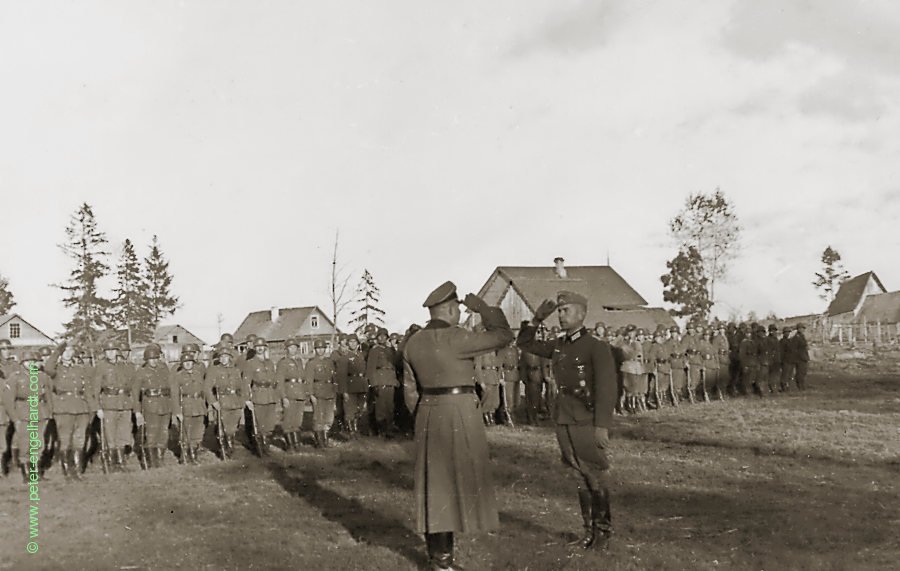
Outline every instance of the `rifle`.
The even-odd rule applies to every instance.
[[[149,466],[147,461],[146,448],[146,421],[141,424],[140,428],[141,442],[139,460],[140,467],[144,470],[148,470]]]
[[[673,406],[679,406],[678,397],[675,390],[674,385],[674,381],[673,376],[671,368],[668,374],[669,379],[668,390],[668,394],[671,402]]]
[[[260,456],[264,454],[259,435],[257,418],[255,414],[255,410],[252,405],[249,409],[251,417],[252,427],[252,434],[257,451]],[[252,404],[252,382],[250,392],[249,399]]]
[[[108,445],[106,439],[105,422],[105,418],[100,418],[100,445],[101,451],[100,451],[102,470],[104,474],[109,474]]]
[[[711,402],[707,391],[706,382],[706,368],[700,370],[700,379],[702,394],[704,402]]]
[[[179,423],[179,439],[180,455],[178,460],[180,464],[185,464],[187,460],[186,455],[187,446],[185,437],[185,433],[183,403],[183,392],[180,387],[178,387],[179,395],[179,403],[182,417]]]
[[[501,404],[504,416],[505,416],[510,427],[510,428],[514,428],[514,424],[513,420],[508,404],[508,400],[507,389],[505,379],[505,371],[501,375]]]
[[[656,404],[656,408],[662,408],[661,397],[659,386],[659,373],[657,369],[657,372],[653,373],[654,383],[654,387],[653,387]]]
[[[692,385],[691,370],[689,366],[686,366],[684,370],[686,375],[686,384],[688,396],[688,399],[691,404],[695,403],[694,393],[694,389]]]
[[[222,461],[224,461],[226,452],[224,441],[224,424],[222,420],[222,408],[218,396],[218,389],[216,392],[216,402],[220,404],[218,410],[214,410],[216,418],[217,428],[217,440],[220,451]]]

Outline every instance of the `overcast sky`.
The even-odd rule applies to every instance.
[[[247,312],[277,306],[328,305],[330,249],[340,227],[340,259],[356,280],[364,267],[374,274],[392,330],[427,319],[420,302],[441,281],[452,278],[464,292],[478,289],[497,265],[550,265],[557,255],[576,265],[610,264],[654,306],[662,303],[659,277],[675,252],[665,229],[689,192],[722,189],[733,202],[745,229],[740,256],[719,292],[723,314],[732,309],[792,315],[821,311],[824,307],[810,283],[826,244],[838,248],[852,274],[875,270],[889,290],[900,289],[900,168],[900,3],[885,1],[790,0],[622,1],[518,0],[446,2],[396,1],[84,1],[76,2],[0,3],[0,186],[3,216],[0,273],[8,278],[18,304],[14,310],[52,336],[68,316],[50,284],[65,279],[70,266],[59,250],[68,218],[83,201],[91,204],[117,258],[125,237],[137,243],[142,256],[154,232],[170,261],[183,307],[169,322],[181,323],[209,342],[217,340],[217,313],[224,314],[223,330],[234,331]]]

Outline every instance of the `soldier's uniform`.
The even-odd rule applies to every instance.
[[[254,357],[245,362],[243,372],[244,379],[250,387],[253,407],[253,413],[257,426],[255,427],[257,439],[256,445],[259,453],[264,454],[268,451],[271,435],[278,423],[277,412],[278,403],[284,396],[284,385],[276,378],[275,364],[265,356],[266,341],[258,337],[254,342]]]
[[[135,405],[138,399],[135,393],[134,380],[135,370],[129,363],[117,363],[114,352],[119,351],[116,343],[109,343],[104,346],[106,358],[99,360],[94,368],[94,381],[93,386],[100,409],[104,417],[100,420],[102,436],[105,441],[100,445],[106,447],[108,454],[108,459],[116,470],[123,470],[125,446],[133,446],[132,427],[132,412],[138,410]]]
[[[521,359],[523,364],[523,368],[525,379],[525,399],[526,413],[529,424],[537,424],[540,410],[540,406],[542,383],[542,358],[532,353],[523,350]]]
[[[503,312],[472,296],[468,308],[480,314],[486,332],[470,332],[455,324],[433,317],[425,327],[409,339],[404,348],[403,355],[405,369],[404,380],[406,403],[410,411],[417,410],[415,421],[416,462],[415,466],[416,532],[425,534],[430,558],[437,568],[451,568],[453,563],[453,533],[459,531],[474,532],[491,530],[500,525],[489,467],[487,442],[478,399],[475,395],[473,360],[476,356],[505,347],[513,337]],[[429,295],[424,304],[435,316],[441,309],[459,315],[452,304],[458,303],[455,284],[446,282]]]
[[[667,342],[667,330],[664,325],[659,325],[656,329],[652,343],[649,350],[645,355],[650,370],[655,380],[653,385],[654,399],[658,396],[661,401],[662,395],[668,391],[671,371],[670,364],[670,351]],[[658,401],[657,406],[661,407],[662,403]]]
[[[678,326],[672,326],[670,330],[673,336],[669,339],[670,359],[671,372],[673,388],[678,396],[682,396],[685,392],[687,384],[686,381],[686,369],[688,366],[686,352],[689,348],[690,339],[686,340],[680,336],[680,332]]]
[[[488,352],[474,358],[476,381],[483,389],[482,406],[484,421],[486,425],[495,425],[495,414],[500,405],[500,401],[501,363],[496,352]]]
[[[47,374],[39,368],[41,362],[38,353],[28,350],[23,356],[21,365],[11,369],[6,377],[3,395],[4,408],[14,427],[11,451],[13,463],[20,467],[24,482],[29,483],[29,473],[34,474],[31,478],[42,477],[50,461],[45,445],[47,425],[52,415],[52,403],[50,399],[51,381]],[[37,419],[31,415],[31,406],[37,404]],[[31,389],[31,379],[36,379],[38,387],[36,392]],[[22,459],[19,455],[27,457]]]
[[[399,384],[396,375],[396,370],[394,364],[395,357],[392,348],[385,345],[388,335],[386,330],[382,328],[378,332],[377,338],[378,343],[369,350],[366,375],[370,385],[375,391],[375,420],[378,430],[382,432],[390,432],[393,426],[395,389]]]
[[[754,335],[749,335],[741,340],[738,352],[741,369],[741,375],[740,394],[745,395],[750,394],[757,381],[757,374],[759,366],[759,346],[757,340]]]
[[[303,363],[296,351],[299,347],[299,341],[293,338],[288,338],[285,343],[288,354],[279,360],[276,366],[275,378],[283,385],[283,392],[288,402],[284,409],[282,425],[289,447],[296,451],[300,449],[301,443],[301,429],[305,408],[312,395],[312,382],[304,378]],[[292,355],[290,347],[295,347]]]
[[[208,369],[204,384],[207,402],[214,403],[214,408],[218,408],[217,414],[221,414],[223,430],[223,442],[225,450],[220,452],[229,456],[233,451],[233,441],[238,428],[243,423],[243,413],[245,401],[249,400],[251,392],[250,387],[237,368],[233,363],[234,351],[231,347],[220,347],[216,356],[216,361]],[[223,355],[228,355],[228,364],[224,363]],[[218,420],[211,417],[210,422],[215,421],[218,425]]]
[[[696,388],[702,392],[701,397],[707,399],[711,388],[711,383],[715,383],[717,364],[715,357],[715,350],[711,342],[708,337],[702,329],[700,328],[695,346],[696,356],[696,363],[692,365],[693,369],[697,371],[697,378],[694,379]]]
[[[805,383],[808,367],[809,356],[808,351],[808,344],[804,334],[805,325],[801,323],[796,326],[796,332],[790,339],[786,347],[784,362],[784,369],[788,371],[787,379],[789,384],[790,379],[793,374],[797,388],[803,390],[806,388]]]
[[[12,448],[11,442],[12,428],[10,418],[6,410],[5,406],[0,406],[0,453],[2,453],[2,473],[5,475],[8,471],[8,465],[11,460]],[[11,344],[8,339],[0,339],[0,392],[5,391],[6,381],[14,368],[18,364],[10,357]]]
[[[552,358],[560,392],[555,417],[558,439],[564,463],[578,472],[585,482],[577,491],[587,534],[580,544],[585,547],[604,547],[612,531],[609,492],[608,430],[611,426],[617,396],[616,363],[609,345],[592,337],[584,327],[568,332],[565,337],[545,342],[535,341],[536,326],[523,322],[516,344],[524,349]],[[572,304],[587,307],[587,300],[577,293],[559,292],[557,299],[557,307]]]
[[[713,384],[719,399],[723,401],[729,384],[730,376],[730,348],[727,337],[725,336],[724,331],[720,328],[713,337],[711,342],[713,350],[713,357],[708,368],[715,370],[715,375],[710,374],[710,380]]]
[[[46,371],[52,381],[51,399],[54,419],[60,444],[60,461],[64,475],[78,477],[83,466],[86,438],[89,424],[94,412],[100,409],[92,372],[88,367],[75,363],[73,359],[59,361],[60,354],[65,352],[65,346],[55,350],[46,364]]]
[[[194,353],[190,351],[181,355],[181,365],[171,372],[174,414],[181,417],[179,430],[184,431],[180,439],[188,446],[181,451],[182,461],[186,460],[191,463],[196,463],[198,454],[205,430],[204,421],[207,412],[205,385],[205,367],[200,367],[194,360]]]
[[[782,336],[779,342],[779,353],[781,356],[782,367],[780,373],[780,390],[783,392],[789,391],[791,379],[792,381],[793,370],[792,366],[787,362],[791,351],[791,345],[793,342],[791,335],[791,331],[789,327],[784,327],[782,331]]]
[[[506,403],[510,413],[519,406],[520,396],[520,390],[519,386],[520,378],[519,351],[513,343],[497,352],[501,363]]]
[[[258,336],[254,334],[249,334],[244,342],[245,348],[243,352],[236,356],[235,363],[236,367],[240,370],[242,374],[246,374],[245,370],[248,362],[254,358],[256,354],[255,346]]]
[[[626,334],[619,347],[622,352],[624,360],[620,366],[623,382],[623,391],[619,401],[619,406],[633,413],[639,412],[640,402],[639,397],[643,382],[643,377],[646,372],[644,365],[643,345],[634,338],[635,327],[630,324],[626,330]]]
[[[312,385],[313,407],[313,427],[316,441],[318,446],[326,448],[330,446],[328,431],[334,422],[336,391],[334,362],[323,354],[327,346],[324,340],[318,339],[314,343],[314,349],[317,353],[306,364],[304,371],[304,379]]]
[[[542,370],[544,398],[543,407],[548,416],[552,417],[554,414],[556,399],[558,392],[558,388],[553,369],[552,360],[548,358],[541,358]],[[552,340],[559,337],[559,327],[553,325],[547,334],[547,339]]]
[[[769,335],[765,338],[766,344],[766,350],[769,360],[768,374],[767,379],[769,392],[773,393],[777,391],[781,375],[781,371],[783,358],[780,340],[778,336],[778,329],[775,324],[771,324],[768,329]]]
[[[706,363],[700,351],[701,333],[692,326],[682,340],[682,346],[684,351],[686,362],[686,375],[685,384],[686,392],[691,400],[696,396],[701,384],[701,375],[705,374]]]
[[[145,448],[145,454],[149,452],[148,464],[152,467],[162,466],[164,456],[168,446],[169,428],[173,412],[177,405],[175,398],[177,391],[173,384],[167,367],[162,363],[161,352],[151,345],[144,349],[144,364],[137,369],[134,375],[134,410],[139,411],[143,419],[145,439],[141,441]],[[155,359],[155,365],[149,362]]]
[[[338,392],[343,396],[345,417],[344,421],[351,435],[357,435],[359,431],[359,420],[366,417],[367,412],[366,401],[369,387],[366,375],[366,363],[365,358],[358,344],[358,339],[356,335],[348,335],[348,343],[352,342],[357,345],[355,350],[348,347],[347,351],[342,351],[334,361],[335,367],[335,377]]]
[[[729,356],[729,369],[730,373],[729,380],[729,386],[733,394],[739,394],[744,385],[743,378],[743,370],[740,357],[740,344],[747,336],[747,326],[743,322],[740,326],[732,327],[731,336],[728,340],[730,353]]]

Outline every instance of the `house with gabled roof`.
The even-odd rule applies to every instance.
[[[26,350],[33,349],[37,349],[47,346],[52,348],[55,344],[52,338],[24,319],[17,313],[11,313],[0,315],[0,339],[9,339],[15,355],[19,356]]]
[[[826,311],[825,316],[833,323],[848,323],[853,321],[859,313],[866,297],[870,295],[886,293],[886,289],[874,272],[870,271],[844,281],[840,286],[837,293]]]
[[[284,341],[291,337],[297,338],[300,343],[300,353],[302,357],[311,356],[313,352],[312,345],[316,339],[324,339],[330,348],[332,335],[339,332],[331,320],[318,306],[307,306],[303,307],[283,308],[273,307],[268,310],[262,310],[249,313],[234,333],[235,344],[243,351],[246,347],[246,339],[251,333],[266,340],[273,355],[282,353]]]
[[[530,267],[520,266],[500,266],[495,269],[477,294],[490,305],[497,305],[502,309],[512,327],[517,329],[522,321],[530,320],[544,299],[554,298],[559,290],[573,291],[585,296],[588,301],[586,325],[592,327],[598,322],[603,322],[607,327],[616,328],[631,324],[651,331],[659,325],[671,326],[676,322],[663,308],[647,308],[647,301],[619,274],[610,266],[565,266],[563,258],[557,257],[553,266]],[[555,314],[546,321],[548,326],[559,325]],[[477,317],[473,315],[469,318],[469,325],[476,323]]]
[[[158,325],[153,333],[151,341],[159,345],[167,362],[172,363],[177,362],[180,357],[182,346],[187,343],[194,343],[200,346],[201,354],[205,354],[204,350],[205,342],[180,324],[172,324],[168,325]],[[143,351],[149,343],[134,343],[132,347],[131,360],[136,363],[143,363]],[[116,330],[116,340],[123,341],[127,339],[127,330]]]
[[[880,323],[886,325],[900,324],[900,291],[876,294],[866,296],[859,311],[854,320],[857,323],[875,324]]]

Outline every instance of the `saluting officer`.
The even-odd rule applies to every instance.
[[[175,417],[180,424],[180,430],[184,431],[182,441],[187,445],[186,449],[181,451],[184,461],[195,465],[198,460],[198,454],[205,430],[204,419],[206,412],[206,407],[204,379],[204,370],[196,364],[194,352],[188,351],[182,353],[180,359],[180,366],[172,371],[173,405]]]
[[[299,341],[292,337],[284,341],[287,353],[277,364],[275,378],[282,384],[286,402],[284,409],[282,427],[286,437],[289,448],[294,451],[299,451],[301,444],[301,430],[304,411],[307,403],[312,395],[312,384],[304,379],[302,362],[299,355]]]
[[[125,457],[124,448],[133,445],[131,413],[140,410],[135,405],[139,396],[135,392],[134,381],[135,369],[128,363],[117,363],[118,345],[110,340],[104,346],[104,357],[98,361],[94,367],[94,389],[99,406],[97,417],[102,426],[102,434],[105,442],[101,443],[101,451],[106,446],[107,454],[106,460],[110,463],[113,470],[121,472],[124,468]]]
[[[564,463],[577,471],[583,480],[577,488],[586,535],[572,543],[586,548],[606,549],[612,532],[609,489],[610,481],[609,472],[610,462],[607,452],[610,428],[617,395],[616,364],[609,345],[593,337],[583,325],[587,309],[587,299],[578,293],[560,291],[555,302],[548,299],[539,306],[531,323],[523,322],[516,344],[521,347],[552,359],[560,390],[556,411],[557,436]],[[546,342],[536,341],[534,337],[537,326],[554,311],[558,309],[558,318],[566,333],[564,337]]]
[[[451,569],[453,565],[453,534],[460,531],[473,532],[488,531],[497,527],[499,522],[492,481],[488,467],[488,449],[481,408],[475,393],[473,360],[476,356],[505,347],[514,337],[500,308],[489,306],[477,296],[467,295],[464,302],[471,311],[479,313],[486,330],[482,332],[469,332],[458,325],[461,314],[455,285],[448,281],[433,291],[422,304],[429,310],[431,319],[425,327],[410,337],[404,348],[404,391],[407,408],[415,413],[415,448],[416,531],[425,535],[429,558],[433,569]]]
[[[37,475],[31,477],[31,482],[36,478],[42,478],[50,462],[44,442],[48,423],[52,415],[52,403],[50,399],[50,380],[46,373],[40,369],[41,359],[37,352],[29,350],[24,352],[21,364],[9,371],[2,394],[5,409],[14,426],[14,433],[11,448],[12,462],[21,469],[24,483],[29,483],[29,473],[33,474],[37,468]],[[38,414],[37,423],[38,437],[35,441],[30,439],[28,426],[32,419],[30,411],[31,399],[36,394],[31,388],[31,379],[37,382],[37,402]],[[36,466],[30,461],[22,461],[20,454],[34,457],[40,451],[40,456]],[[31,464],[31,469],[27,468],[26,464]]]
[[[214,363],[208,370],[205,381],[205,390],[207,401],[210,402],[215,414],[221,414],[223,433],[224,450],[219,452],[224,456],[230,456],[233,452],[234,437],[238,428],[243,422],[243,407],[249,402],[250,394],[250,387],[233,362],[235,350],[231,347],[221,346],[218,350],[216,358],[218,362]],[[211,418],[211,422],[218,422],[217,418]]]
[[[136,371],[134,377],[134,405],[137,427],[143,427],[146,435],[145,454],[149,451],[148,466],[159,467],[163,465],[165,452],[168,444],[168,431],[175,406],[174,401],[175,390],[166,365],[161,362],[162,356],[161,352],[155,345],[149,345],[144,350],[144,362]]]
[[[276,376],[276,368],[274,363],[266,357],[266,350],[267,344],[264,338],[256,338],[253,347],[253,357],[245,362],[243,372],[244,377],[251,390],[251,403],[247,406],[253,411],[257,424],[255,428],[257,435],[256,448],[261,455],[269,452],[271,437],[277,423],[277,405],[279,401],[284,401],[284,386]]]
[[[60,443],[60,462],[64,476],[78,479],[84,466],[84,452],[87,430],[93,414],[100,409],[93,377],[89,368],[74,362],[76,348],[68,346],[64,340],[46,363],[46,371],[52,380],[52,393],[51,398],[53,413]]]
[[[314,344],[315,355],[307,362],[304,372],[304,379],[312,385],[313,418],[313,426],[316,445],[322,448],[331,448],[328,431],[334,422],[336,387],[334,380],[335,373],[333,361],[325,355],[327,347],[324,339],[315,339]]]
[[[375,391],[375,416],[376,428],[380,434],[387,434],[393,431],[394,406],[395,390],[399,385],[396,375],[396,371],[394,363],[395,358],[393,349],[387,345],[388,339],[388,331],[382,328],[377,331],[376,344],[369,351],[367,359],[367,376],[370,385]]]

